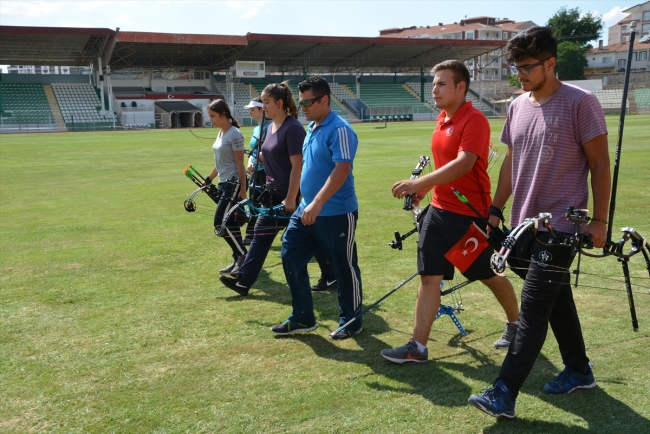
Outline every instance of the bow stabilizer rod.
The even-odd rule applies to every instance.
[[[608,219],[607,241],[611,241],[616,202],[616,198],[622,145],[622,141],[626,111],[630,72],[635,34],[636,22],[632,21],[630,25],[631,30],[629,42],[624,80],[622,102],[620,117],[618,128],[617,144],[614,165],[614,170],[609,212]]]

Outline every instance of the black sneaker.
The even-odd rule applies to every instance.
[[[518,329],[518,325],[507,321],[506,325],[505,330],[501,338],[494,342],[494,348],[509,348],[511,342],[514,338],[516,334]]]
[[[343,329],[334,334],[329,335],[329,338],[335,340],[343,340],[354,336],[359,334],[362,330],[362,328],[360,328],[356,330],[350,330],[346,328],[343,328]]]
[[[219,279],[225,286],[231,289],[239,294],[243,296],[247,296],[250,288],[251,287],[241,284],[237,278],[228,277],[224,276],[220,276]]]
[[[511,392],[507,385],[502,380],[498,380],[493,388],[487,388],[482,390],[480,394],[474,394],[469,397],[468,402],[480,410],[492,416],[497,417],[502,416],[508,418],[515,418],[515,408],[516,400],[512,398]]]
[[[238,258],[235,262],[234,266],[229,273],[230,275],[235,277],[239,275],[239,273],[240,269],[244,262],[247,255],[243,255],[238,257]]]
[[[312,286],[311,289],[313,291],[324,291],[329,290],[338,289],[338,283],[337,279],[327,279],[323,277],[321,277],[316,285]]]
[[[380,353],[383,357],[392,362],[401,364],[407,362],[426,362],[428,359],[428,348],[421,352],[418,349],[417,343],[411,338],[408,343],[400,347],[393,349],[386,349],[381,351]]]
[[[313,326],[309,326],[288,320],[283,323],[272,326],[270,330],[277,335],[290,335],[295,333],[308,332],[315,330],[318,326],[317,322]]]

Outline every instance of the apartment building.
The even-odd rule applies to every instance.
[[[507,18],[498,18],[483,16],[465,19],[451,24],[440,23],[436,26],[414,26],[403,28],[395,28],[380,30],[380,37],[420,38],[472,40],[477,39],[493,39],[508,40],[525,29],[538,25],[531,21],[516,22]],[[472,74],[471,80],[491,81],[507,79],[509,69],[502,56],[502,50],[496,50],[485,55],[465,61]]]
[[[650,35],[650,0],[645,2],[623,10],[624,13],[628,14],[627,16],[614,25],[609,27],[608,36],[608,47],[618,43],[629,41],[631,29],[630,25],[634,20],[636,23],[636,40],[641,39],[643,36]]]

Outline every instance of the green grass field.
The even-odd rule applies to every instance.
[[[614,258],[582,260],[581,286],[574,290],[588,350],[599,387],[562,396],[547,396],[540,389],[563,368],[557,346],[551,333],[517,401],[517,419],[498,421],[467,405],[467,398],[494,380],[505,353],[491,346],[503,330],[504,315],[490,291],[476,283],[461,290],[465,310],[459,317],[469,334],[463,338],[447,316],[436,321],[429,344],[430,362],[398,367],[378,356],[381,349],[405,344],[411,333],[417,284],[410,282],[364,318],[364,332],[356,338],[334,343],[326,335],[337,327],[338,309],[335,293],[315,294],[315,306],[320,328],[310,334],[285,338],[272,337],[268,327],[287,318],[291,301],[279,257],[279,238],[250,297],[240,297],[219,283],[217,271],[231,261],[226,243],[212,234],[212,204],[203,197],[195,214],[184,212],[183,202],[195,188],[181,173],[189,162],[205,175],[212,168],[211,139],[198,140],[185,131],[134,131],[130,132],[0,135],[0,432],[131,433],[297,432],[572,433],[650,433],[650,280],[641,254],[630,260],[640,332],[633,333],[620,265]],[[374,125],[355,126],[361,142],[354,168],[360,209],[357,237],[365,305],[372,303],[415,271],[415,236],[406,240],[403,252],[388,248],[395,229],[404,232],[412,228],[412,218],[389,193],[392,183],[408,177],[420,154],[428,154],[433,123],[403,123],[376,130]],[[650,115],[626,117],[615,227],[633,226],[644,236],[650,236]],[[608,117],[613,163],[618,117]],[[491,121],[495,144],[504,121]],[[200,136],[214,137],[216,130],[201,130]],[[310,264],[313,280],[318,278],[316,264]],[[519,295],[522,281],[512,277]],[[495,180],[500,162],[490,175]]]

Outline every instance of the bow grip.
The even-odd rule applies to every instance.
[[[413,209],[413,199],[415,195],[416,194],[409,194],[404,197],[404,204],[403,209],[407,211],[409,211]]]

